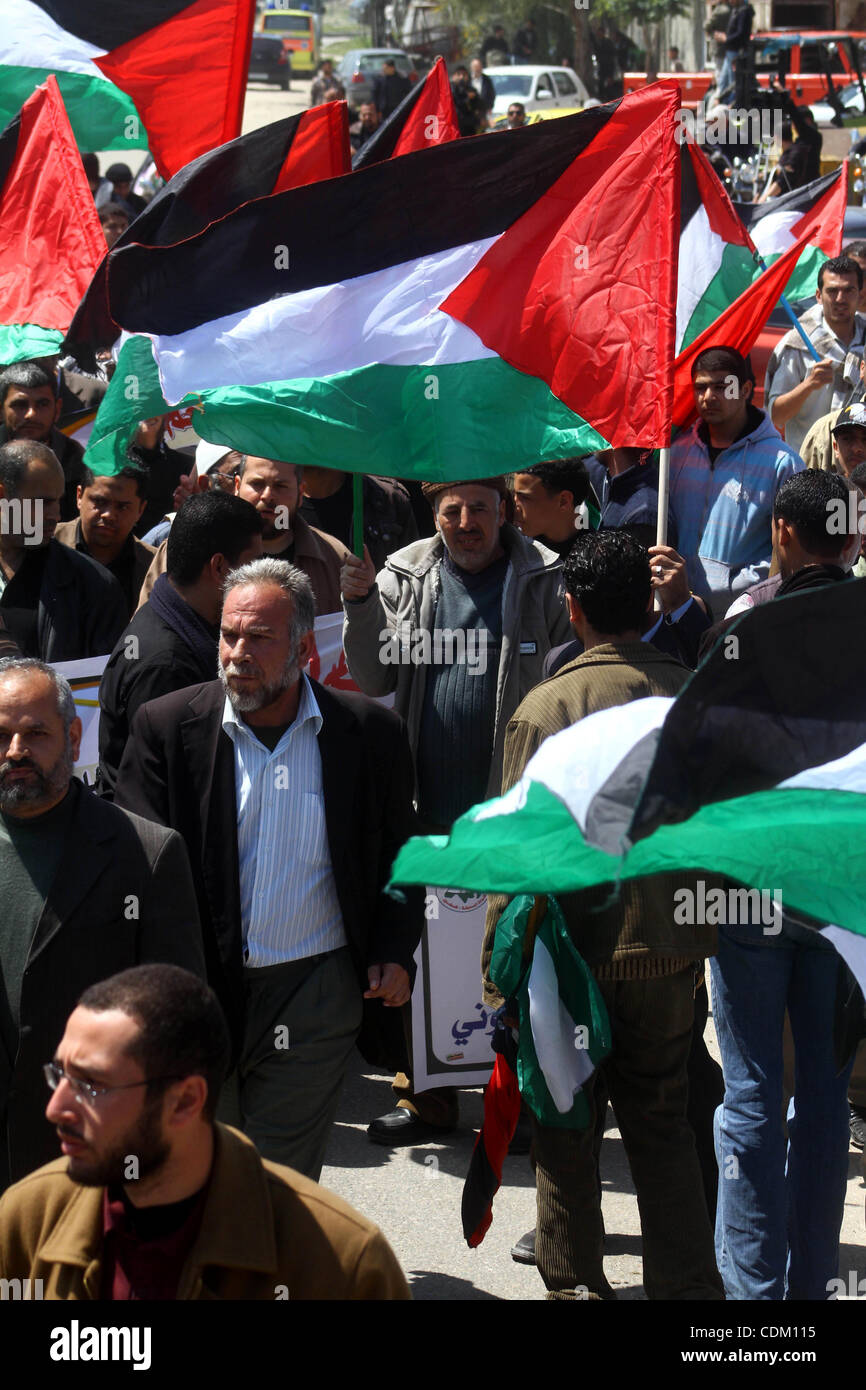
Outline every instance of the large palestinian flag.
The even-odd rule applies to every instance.
[[[55,73],[80,150],[150,150],[162,175],[167,178],[202,152],[235,137],[240,131],[256,0],[131,0],[0,0],[0,124],[8,123],[37,86]]]
[[[260,128],[217,147],[189,163],[161,189],[115,244],[116,251],[132,244],[167,247],[203,231],[210,224],[252,200],[350,171],[350,151],[346,102],[324,104]],[[111,347],[122,331],[107,309],[107,258],[101,265],[73,319],[67,339],[67,347],[84,366],[97,350]]]
[[[28,98],[21,111],[0,135],[0,366],[24,359],[54,355],[59,349],[78,302],[106,252],[105,240],[55,79],[51,78]]]
[[[411,88],[399,105],[352,157],[352,168],[357,169],[387,159],[427,148],[432,144],[437,144],[460,138],[453,96],[444,60],[439,56],[424,80]]]
[[[474,891],[563,893],[656,873],[699,870],[727,876],[744,887],[690,905],[708,922],[725,923],[733,910],[756,920],[780,898],[782,911],[804,920],[836,945],[862,986],[866,988],[866,903],[857,871],[866,829],[866,647],[849,639],[866,624],[866,581],[856,581],[793,595],[753,608],[732,626],[676,699],[649,698],[595,713],[544,742],[509,793],[467,811],[447,835],[412,839],[400,852],[393,868],[393,883],[446,883]],[[827,699],[827,670],[833,670],[833,699]]]
[[[510,133],[508,138],[456,141],[245,205],[198,234],[168,248],[128,245],[110,253],[105,284],[109,314],[128,334],[149,336],[165,403],[196,405],[196,431],[204,438],[267,457],[315,460],[318,465],[402,477],[488,476],[492,456],[500,471],[611,445],[662,444],[669,438],[671,396],[666,363],[672,362],[680,161],[673,126],[680,95],[675,83],[662,83],[608,106]]]
[[[818,272],[824,261],[839,255],[841,251],[848,185],[846,161],[835,171],[766,204],[735,204],[736,210],[765,264],[769,266],[799,238],[808,218],[815,222],[814,231],[798,260],[784,291],[789,302],[805,298],[814,299]]]
[[[678,270],[676,347],[677,356],[724,312],[752,281],[755,275],[755,260],[748,233],[736,213],[726,191],[701,148],[697,144],[685,143],[681,146],[681,222]]]

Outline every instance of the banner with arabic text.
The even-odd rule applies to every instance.
[[[487,895],[428,886],[425,928],[415,957],[418,968],[412,999],[413,1084],[416,1092],[448,1085],[470,1087],[486,1085],[495,1062],[490,1042],[493,1030],[492,1012],[482,1003],[480,961],[487,904]]]

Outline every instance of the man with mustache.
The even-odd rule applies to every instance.
[[[309,577],[286,561],[265,556],[232,570],[226,581],[219,642],[220,678],[146,702],[134,717],[115,786],[115,803],[182,832],[190,850],[208,956],[209,981],[223,1004],[232,1033],[237,1064],[220,1117],[243,1128],[264,1157],[318,1179],[347,1063],[362,1024],[363,998],[394,1008],[408,1000],[414,951],[420,935],[422,893],[414,889],[401,904],[384,896],[394,856],[414,829],[411,758],[405,729],[397,716],[360,695],[323,687],[302,672],[313,650],[314,595]]]
[[[43,1115],[41,1068],[61,1037],[66,1018],[84,988],[114,972],[147,961],[171,962],[203,975],[205,964],[187,854],[180,837],[105,804],[72,776],[82,736],[70,685],[49,666],[35,659],[0,660],[0,958],[0,1189],[56,1155],[55,1138]]]

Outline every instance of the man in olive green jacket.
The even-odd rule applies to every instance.
[[[408,1299],[408,1286],[392,1251],[378,1228],[333,1194],[293,1170],[262,1159],[250,1141],[234,1130],[213,1122],[213,1113],[229,1056],[228,1031],[215,995],[202,981],[178,967],[154,965],[127,970],[85,990],[45,1075],[52,1092],[46,1115],[56,1126],[65,1157],[36,1170],[9,1189],[0,1202],[0,1298],[32,1297],[50,1300],[343,1300]]]
[[[712,1235],[694,1134],[687,1118],[689,1057],[694,1017],[694,961],[715,951],[714,929],[676,924],[674,893],[683,875],[664,874],[623,884],[613,904],[611,884],[561,897],[561,907],[572,938],[598,980],[611,1022],[612,1052],[601,1066],[628,1156],[640,1206],[645,1290],[650,1299],[721,1299],[723,1295],[713,1253]],[[502,792],[516,783],[542,741],[593,712],[652,696],[676,696],[691,674],[675,660],[640,640],[641,624],[651,598],[650,564],[645,549],[623,530],[580,533],[563,567],[571,625],[584,644],[584,653],[528,694],[507,727]],[[538,1218],[535,1261],[552,1298],[614,1298],[603,1271],[603,1230],[592,1124],[585,1130],[542,1126],[533,1118]],[[488,975],[495,925],[508,899],[498,894],[490,899],[482,964],[487,1002],[502,1002]]]

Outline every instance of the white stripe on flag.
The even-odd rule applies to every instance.
[[[861,744],[843,756],[830,762],[805,769],[793,776],[784,780],[777,784],[780,789],[798,788],[822,789],[862,793],[866,793],[866,744]]]
[[[198,326],[181,334],[153,336],[154,348],[166,401],[178,401],[190,392],[235,385],[255,385],[288,380],[315,380],[377,364],[402,366],[450,364],[495,357],[474,332],[438,308],[450,291],[464,279],[499,237],[493,237],[348,280],[287,295]]]
[[[856,933],[841,928],[835,925],[828,925],[820,928],[820,935],[829,939],[843,958],[857,981],[862,992],[866,995],[866,938]]]
[[[0,0],[0,65],[29,67],[84,74],[105,82],[106,78],[91,60],[104,54],[107,50],[95,46],[66,31],[38,5],[29,0]],[[87,0],[82,0],[83,8]]]
[[[750,234],[757,249],[763,257],[780,254],[791,247],[795,241],[791,229],[803,217],[804,209],[767,214],[757,221],[750,230]]]
[[[676,311],[677,317],[675,354],[680,352],[685,334],[695,308],[702,298],[721,265],[725,247],[725,241],[711,229],[705,206],[701,206],[689,220],[681,236],[679,251]]]
[[[588,1049],[575,1047],[576,1027],[560,996],[554,963],[544,943],[536,937],[528,985],[529,1013],[533,1043],[541,1071],[557,1110],[564,1115],[572,1108],[575,1095],[595,1069]]]

